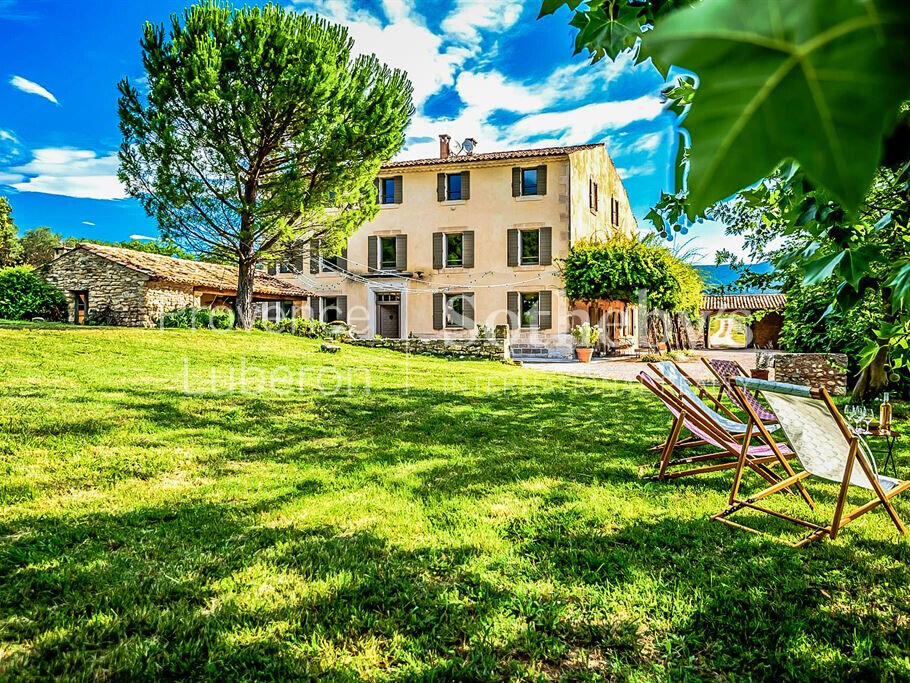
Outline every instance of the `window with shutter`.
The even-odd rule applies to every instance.
[[[462,199],[462,173],[455,173],[446,175],[446,196],[448,201],[456,201]]]
[[[462,293],[455,293],[453,294],[445,294],[445,317],[444,324],[447,329],[466,329],[468,326],[465,314],[468,308],[472,308],[466,301],[469,295]]]
[[[519,313],[520,303],[520,294],[517,292],[507,292],[507,299],[508,323],[510,329],[517,329],[520,325],[520,317]]]
[[[446,173],[437,173],[437,201],[442,202],[446,200]]]
[[[512,170],[512,196],[517,197],[522,194],[521,190],[522,186],[522,169],[515,166]]]
[[[538,263],[541,265],[550,265],[552,262],[552,228],[548,227],[539,229],[539,258]]]
[[[439,292],[433,294],[433,327],[435,330],[439,330],[443,329],[444,323],[444,314],[445,298],[443,293],[437,293]]]
[[[403,272],[407,270],[407,235],[397,235],[395,238],[396,263],[395,267],[399,272]]]
[[[540,320],[539,315],[540,294],[536,292],[530,293],[520,293],[520,324],[522,328],[535,328],[539,327]]]
[[[395,204],[403,204],[403,176],[396,176],[393,178],[394,184],[394,194],[393,198]]]
[[[371,273],[379,270],[378,263],[379,248],[378,243],[378,236],[372,235],[368,237],[368,268]]]
[[[470,200],[470,171],[463,171],[461,174],[461,200]]]
[[[474,268],[474,231],[465,231],[463,234],[463,268]]]
[[[538,325],[539,329],[546,330],[552,327],[552,291],[542,291],[538,293]]]
[[[507,235],[507,265],[510,267],[514,267],[519,265],[519,231],[516,229],[509,229]]]
[[[383,178],[379,180],[380,187],[379,198],[380,204],[394,204],[396,195],[396,185],[395,178]]]
[[[381,237],[379,240],[379,249],[380,261],[379,265],[381,270],[395,270],[397,266],[397,260],[396,237]]]
[[[443,233],[438,232],[433,234],[433,269],[442,269],[444,265],[444,241],[445,237]]]
[[[445,236],[444,248],[445,246],[445,266],[448,268],[459,268],[463,267],[464,261],[464,252],[463,248],[464,244],[463,237],[463,233],[447,233]]]

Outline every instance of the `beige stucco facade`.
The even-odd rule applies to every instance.
[[[547,329],[512,324],[511,343],[542,344],[557,353],[571,353],[571,305],[564,292],[557,263],[577,240],[603,238],[617,231],[633,234],[636,224],[623,185],[603,145],[568,148],[564,154],[548,150],[546,155],[499,159],[481,159],[468,156],[414,166],[395,164],[385,167],[380,177],[400,177],[400,203],[381,205],[378,215],[350,238],[347,245],[346,276],[337,271],[302,274],[300,283],[323,299],[322,309],[313,308],[313,316],[325,317],[326,297],[346,297],[346,318],[358,334],[371,337],[381,330],[379,302],[399,297],[399,336],[464,338],[476,336],[476,325],[496,326],[509,323],[509,293],[548,292],[553,313]],[[509,230],[549,229],[552,242],[550,262],[536,265],[509,265]],[[473,232],[473,264],[469,267],[434,267],[434,233]],[[472,293],[474,321],[463,328],[439,328],[438,310],[434,319],[434,294]],[[369,239],[396,236],[407,235],[406,265],[400,274],[370,267],[370,248],[377,249],[378,242]],[[546,167],[546,194],[513,197],[513,169]],[[470,196],[466,199],[438,201],[439,173],[454,174],[470,171]],[[598,183],[598,210],[589,207],[590,182]],[[617,202],[618,226],[612,226],[611,199]]]

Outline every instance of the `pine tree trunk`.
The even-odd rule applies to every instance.
[[[253,322],[253,288],[255,272],[255,262],[251,259],[241,258],[238,264],[238,283],[234,306],[235,320],[235,329],[251,330]]]

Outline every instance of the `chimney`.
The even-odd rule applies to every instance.
[[[439,135],[440,149],[440,159],[447,159],[450,155],[450,143],[451,137],[446,134]]]

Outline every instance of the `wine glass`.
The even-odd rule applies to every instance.
[[[848,423],[855,432],[856,409],[856,406],[853,404],[848,404],[844,409],[844,415]]]
[[[870,433],[870,429],[871,423],[874,418],[874,412],[873,408],[869,407],[865,409],[865,413],[863,417],[863,420],[865,424],[865,433],[868,434]]]
[[[856,431],[858,435],[863,433],[860,428],[860,426],[865,420],[868,413],[867,408],[863,405],[857,405],[855,414],[856,424]]]

